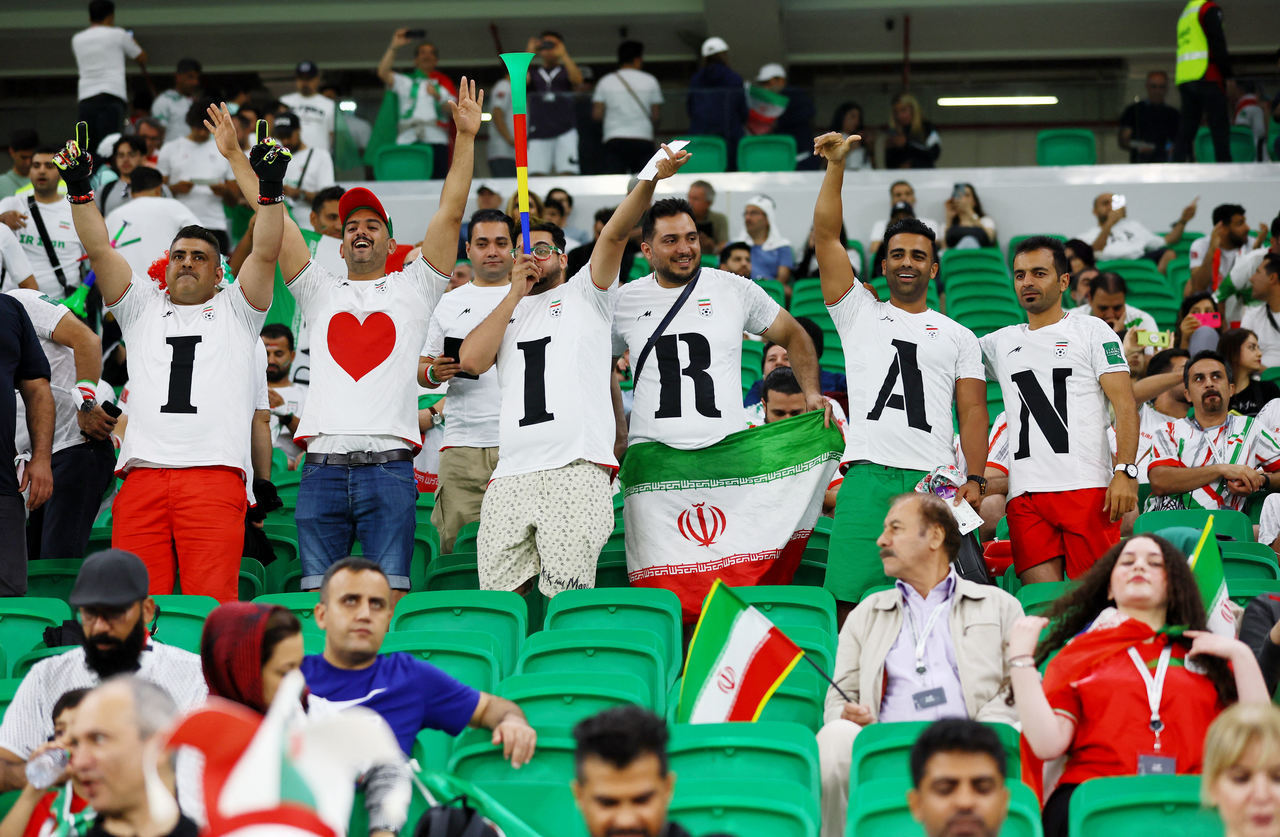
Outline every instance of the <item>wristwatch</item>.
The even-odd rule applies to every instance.
[[[78,409],[82,413],[88,414],[93,412],[98,406],[98,402],[93,398],[88,398],[83,400]]]
[[[1138,470],[1135,464],[1130,463],[1128,464],[1117,464],[1114,469],[1115,473],[1122,473],[1131,479],[1138,479]]]
[[[987,490],[987,480],[983,476],[975,474],[969,474],[967,477],[967,482],[975,482],[978,486],[980,495],[985,495]]]

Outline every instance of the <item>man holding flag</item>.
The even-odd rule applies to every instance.
[[[817,514],[839,443],[837,431],[816,415],[754,431],[752,437],[729,435],[747,428],[740,387],[742,332],[755,333],[786,348],[809,410],[824,411],[814,347],[805,330],[753,281],[722,270],[700,267],[700,243],[691,208],[685,199],[658,200],[643,218],[641,248],[655,272],[620,288],[613,320],[614,356],[630,350],[635,384],[629,435],[629,455],[621,476],[627,495],[625,513],[628,565],[633,585],[670,587],[681,597],[686,621],[693,621],[712,582],[718,577],[733,585],[788,582]]]
[[[855,608],[840,630],[832,686],[827,693],[823,727],[818,731],[824,835],[838,837],[844,833],[852,745],[861,727],[878,722],[935,720],[963,716],[979,721],[1015,723],[1016,711],[1005,699],[1010,669],[1002,651],[1016,620],[1024,614],[1016,598],[994,586],[977,584],[959,577],[950,565],[960,546],[960,532],[946,501],[932,494],[915,493],[899,496],[890,506],[878,544],[885,575],[895,579],[894,588],[869,595]]]

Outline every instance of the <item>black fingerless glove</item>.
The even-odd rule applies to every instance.
[[[268,138],[254,145],[250,152],[249,159],[251,167],[259,179],[259,205],[269,205],[283,201],[283,183],[288,166],[292,156],[290,151],[274,138]]]
[[[90,184],[93,170],[91,155],[74,141],[70,141],[58,152],[54,155],[53,160],[66,184],[68,200],[75,205],[94,201],[94,194]]]

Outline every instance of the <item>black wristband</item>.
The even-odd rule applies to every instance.
[[[259,179],[259,195],[258,202],[262,205],[268,205],[279,203],[283,200],[283,181],[268,181]]]
[[[86,180],[84,191],[78,190],[73,193],[69,183],[67,199],[70,203],[76,205],[81,205],[95,202],[95,196],[93,190],[88,187],[88,183]]]

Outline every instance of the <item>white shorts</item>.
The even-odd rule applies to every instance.
[[[1271,494],[1265,498],[1260,517],[1258,537],[1258,542],[1271,546],[1280,534],[1280,494]]]
[[[527,149],[528,170],[530,175],[547,174],[571,174],[576,175],[580,173],[578,148],[579,140],[577,129],[572,129],[553,138],[528,140]]]
[[[609,474],[599,466],[581,459],[560,468],[497,478],[490,483],[483,500],[476,546],[480,589],[514,590],[535,576],[539,576],[539,590],[548,597],[567,589],[593,588],[599,554],[613,530],[614,521]]]

